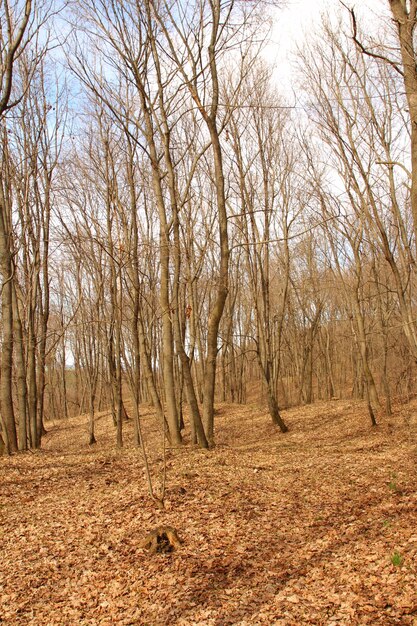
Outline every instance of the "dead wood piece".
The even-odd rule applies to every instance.
[[[148,534],[141,543],[141,547],[147,550],[152,554],[159,553],[170,553],[181,545],[181,541],[178,536],[176,529],[170,526],[159,526]]]

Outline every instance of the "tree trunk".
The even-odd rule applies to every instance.
[[[13,285],[13,317],[15,344],[17,400],[19,413],[19,450],[27,450],[28,446],[28,437],[27,428],[28,424],[27,411],[27,390],[23,335],[22,324],[19,311],[15,286]]]
[[[218,331],[228,293],[229,250],[226,203],[225,198],[225,186],[221,146],[215,120],[211,120],[208,125],[212,144],[216,185],[216,192],[220,241],[220,266],[219,270],[216,300],[209,315],[207,334],[207,353],[205,367],[205,377],[203,407],[203,417],[204,429],[210,446],[214,446],[214,405],[216,374],[216,367],[218,348]]]

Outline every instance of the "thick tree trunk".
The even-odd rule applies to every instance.
[[[417,248],[417,76],[415,38],[415,31],[417,23],[417,5],[416,0],[412,0],[408,3],[403,0],[389,0],[393,17],[397,27],[399,44],[401,55],[403,70],[403,77],[410,118],[411,128],[411,207],[413,219],[415,245]]]
[[[2,435],[6,450],[9,454],[18,450],[16,426],[13,405],[12,382],[13,354],[13,270],[13,266],[10,249],[10,234],[8,225],[9,219],[6,213],[6,204],[3,184],[1,184],[0,213],[0,271],[2,275],[1,310],[2,333],[1,352],[0,391],[0,409],[3,428]]]
[[[1,316],[3,329],[1,359],[0,401],[0,407],[2,420],[4,429],[3,433],[5,436],[5,445],[8,453],[16,452],[18,448],[16,427],[13,404],[12,383],[13,351],[13,325],[12,302],[12,286],[10,281],[4,284],[1,298],[2,312]]]
[[[266,388],[267,394],[268,409],[273,423],[280,428],[281,432],[284,433],[288,432],[288,428],[280,414],[279,407],[276,397],[273,383],[271,377],[270,370],[271,372],[271,365],[267,363],[263,365],[262,359],[258,353],[258,359],[260,370],[262,374]]]

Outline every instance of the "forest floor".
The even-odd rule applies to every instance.
[[[97,445],[89,447],[87,420],[84,416],[49,425],[41,451],[0,458],[0,624],[63,626],[89,625],[208,626],[246,625],[283,626],[322,625],[417,625],[417,401],[396,407],[392,418],[381,417],[379,426],[371,428],[364,404],[337,400],[283,412],[291,432],[283,435],[273,429],[265,410],[255,406],[220,405],[216,419],[216,449],[204,451],[187,446],[166,451],[166,509],[160,511],[148,495],[141,453],[132,446],[132,423],[125,425],[125,449],[117,450],[110,415],[104,414],[97,420]],[[149,554],[140,544],[147,532],[162,524],[176,527],[183,544],[170,554]],[[145,409],[143,419],[151,469],[158,487],[164,462],[160,435],[150,411]]]

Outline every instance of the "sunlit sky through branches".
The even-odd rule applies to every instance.
[[[265,58],[271,63],[275,65],[275,74],[283,92],[291,92],[293,85],[292,80],[297,47],[302,48],[318,30],[323,16],[335,19],[339,13],[344,19],[348,30],[350,23],[350,18],[347,10],[340,0],[287,0],[283,8],[274,10],[275,17],[270,42],[264,52]],[[390,20],[388,0],[342,0],[347,7],[353,7],[361,25],[366,25],[367,32],[378,31],[382,24]]]

